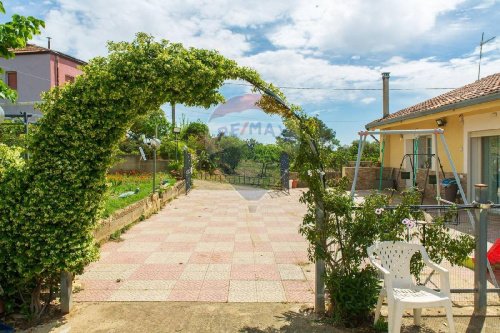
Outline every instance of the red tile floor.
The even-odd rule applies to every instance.
[[[77,278],[83,289],[74,295],[77,301],[199,301],[222,302],[313,302],[314,267],[307,260],[307,243],[297,231],[306,208],[297,201],[302,192],[293,189],[289,196],[250,188],[236,190],[232,188],[223,190],[194,189],[186,196],[182,196],[169,204],[159,213],[133,227],[122,235],[123,242],[108,242],[101,247],[101,257],[99,261],[88,266],[83,275]]]

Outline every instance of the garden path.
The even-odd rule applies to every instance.
[[[300,190],[292,190],[290,195],[247,187],[236,187],[197,181],[195,188],[189,194],[173,201],[157,214],[134,226],[122,235],[123,242],[107,242],[101,248],[101,257],[99,261],[88,266],[83,274],[76,279],[82,290],[75,294],[76,301],[198,301],[221,302],[290,302],[313,303],[314,267],[307,260],[307,241],[297,232],[306,207],[299,203]]]

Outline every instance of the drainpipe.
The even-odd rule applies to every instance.
[[[58,86],[59,86],[59,59],[57,53],[55,56],[55,85]]]
[[[386,118],[389,114],[389,83],[390,73],[388,72],[384,72],[382,73],[383,91],[383,118]]]

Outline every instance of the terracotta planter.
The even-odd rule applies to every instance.
[[[298,180],[297,179],[293,179],[292,184],[292,188],[297,188],[298,184]]]

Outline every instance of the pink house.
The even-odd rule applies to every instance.
[[[82,72],[80,68],[86,64],[85,62],[66,54],[47,48],[29,44],[24,48],[14,50],[15,58],[9,59],[0,58],[0,67],[4,69],[4,73],[0,74],[0,78],[11,88],[17,90],[18,96],[18,100],[16,104],[11,104],[4,100],[0,100],[0,105],[9,113],[27,112],[34,114],[34,120],[42,114],[34,108],[33,104],[41,99],[41,93],[48,90],[53,87],[62,85],[68,82],[73,82],[76,76],[80,75]]]

